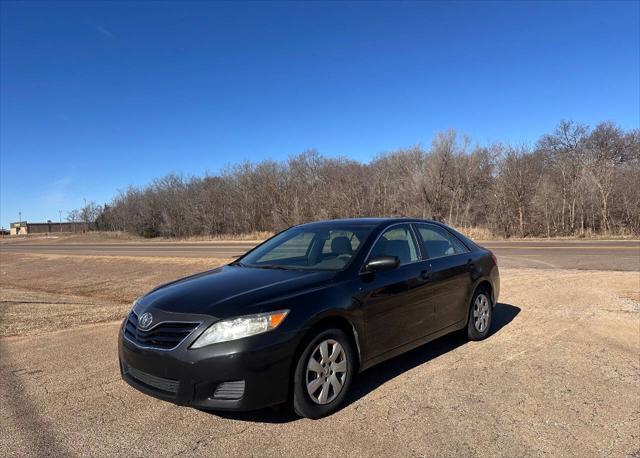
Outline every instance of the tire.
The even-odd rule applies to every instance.
[[[348,392],[355,373],[356,357],[351,340],[341,329],[328,329],[319,333],[308,342],[297,361],[294,374],[292,407],[299,416],[314,419],[326,416],[336,411],[344,400]]]
[[[483,289],[480,289],[475,292],[470,305],[468,322],[467,327],[467,336],[469,340],[476,341],[485,339],[488,335],[491,328],[493,312],[493,306],[490,294]]]

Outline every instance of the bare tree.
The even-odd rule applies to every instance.
[[[547,163],[559,176],[562,201],[560,216],[560,227],[563,234],[575,232],[576,207],[579,196],[578,189],[582,177],[581,170],[583,163],[581,156],[584,154],[585,142],[588,135],[588,129],[585,125],[577,124],[572,121],[561,121],[553,134],[543,136],[538,143],[538,148],[547,154]]]
[[[508,147],[505,151],[500,164],[500,170],[496,181],[497,193],[506,208],[515,209],[517,220],[517,233],[521,236],[528,235],[527,224],[531,218],[531,207],[540,180],[542,165],[542,159],[539,154],[531,153],[523,147],[518,148]],[[507,235],[511,235],[513,224],[513,214],[507,214],[502,217]]]
[[[575,235],[601,232],[640,235],[640,137],[638,130],[624,131],[611,123],[603,123],[592,129],[571,121],[562,121],[552,133],[542,136],[533,150],[496,144],[471,146],[469,139],[451,130],[436,135],[427,151],[420,146],[388,152],[365,164],[346,158],[328,158],[311,149],[284,161],[245,162],[229,166],[218,174],[187,178],[174,174],[157,179],[147,186],[123,190],[107,205],[102,208],[92,202],[69,214],[69,220],[84,221],[106,230],[123,230],[148,237],[233,234],[255,231],[277,231],[292,225],[318,219],[361,216],[414,216],[438,219],[461,228],[483,227],[504,235]]]
[[[76,209],[69,211],[67,215],[67,221],[70,222],[82,222],[83,220],[82,215],[80,210]]]

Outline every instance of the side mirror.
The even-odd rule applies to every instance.
[[[370,259],[365,265],[365,271],[370,272],[389,271],[397,268],[400,264],[399,258],[395,256],[380,256]]]

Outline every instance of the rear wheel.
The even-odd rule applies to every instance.
[[[482,340],[488,336],[491,325],[493,310],[493,305],[489,294],[484,290],[479,290],[475,293],[471,302],[467,330],[467,335],[470,340]]]
[[[298,415],[309,418],[320,418],[336,411],[346,396],[354,374],[355,361],[353,347],[350,340],[344,332],[338,329],[329,329],[321,332],[308,342],[297,362],[294,375],[293,402],[293,408]]]

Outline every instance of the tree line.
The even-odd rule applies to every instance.
[[[92,203],[73,213],[74,217],[91,222],[100,230],[123,231],[147,237],[239,234],[260,231],[275,231],[308,221],[346,217],[384,216],[409,216],[434,219],[464,230],[483,228],[498,236],[587,236],[595,234],[640,235],[640,130],[625,130],[608,121],[591,128],[571,121],[562,121],[553,132],[542,136],[533,147],[502,144],[473,145],[469,139],[451,130],[436,135],[428,149],[420,146],[381,154],[368,163],[342,158],[324,157],[313,149],[281,161],[268,160],[235,164],[214,175],[186,178],[174,173],[158,179],[147,186],[130,188],[120,192],[108,205],[98,206]]]

